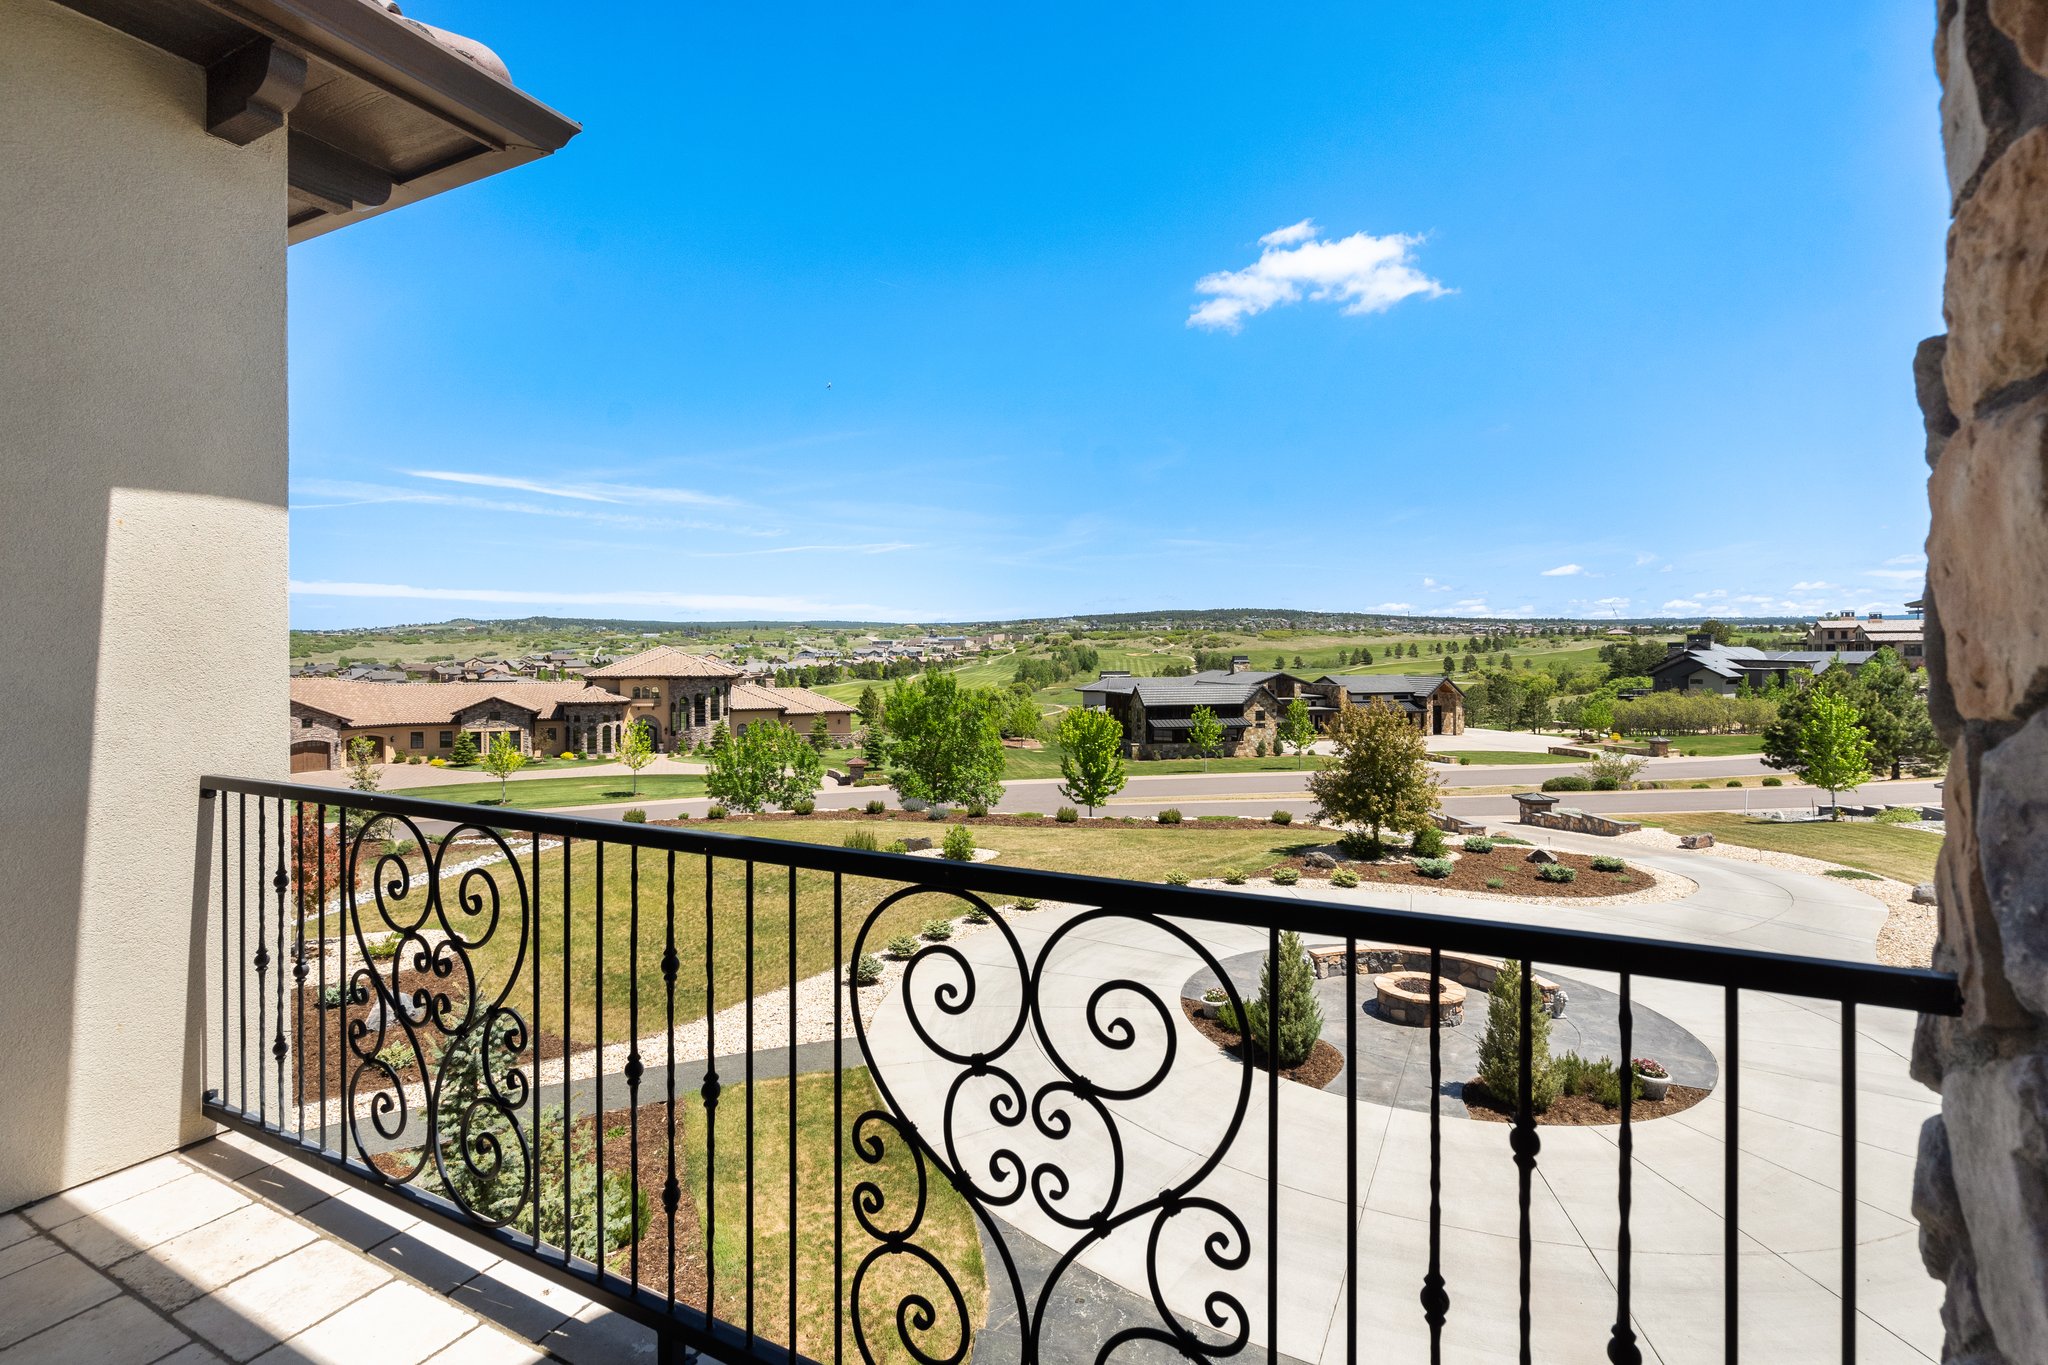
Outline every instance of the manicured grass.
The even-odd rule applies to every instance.
[[[655,765],[641,772],[636,796],[630,774],[519,780],[503,784],[507,794],[504,804],[511,808],[540,809],[621,801],[703,796],[705,778],[697,774],[661,774]],[[390,794],[459,804],[496,805],[500,803],[500,784],[496,780],[393,790]]]
[[[1760,753],[1762,749],[1762,736],[1758,734],[1719,734],[1715,735],[1675,736],[1672,740],[1673,755],[1696,753],[1701,756],[1735,756]]]
[[[1324,760],[1313,752],[1298,757],[1293,755],[1243,758],[1218,758],[1205,761],[1198,759],[1126,760],[1126,777],[1211,772],[1313,771]],[[1058,744],[1049,743],[1042,749],[1005,749],[1004,780],[1018,780],[1062,777]]]
[[[1944,836],[1933,832],[1865,822],[1780,823],[1754,820],[1734,813],[1686,813],[1629,817],[1681,834],[1710,833],[1720,842],[1826,860],[1910,883],[1930,881]]]
[[[1471,765],[1568,764],[1581,763],[1585,760],[1559,755],[1518,751],[1459,751],[1443,751],[1446,756],[1465,760]],[[1461,766],[1456,764],[1436,766]]]
[[[715,1272],[712,1289],[718,1317],[744,1323],[750,1301],[755,1332],[777,1343],[789,1344],[791,1248],[795,1244],[796,1348],[811,1359],[835,1359],[835,1322],[843,1322],[843,1350],[849,1359],[859,1354],[853,1327],[852,1284],[864,1261],[883,1246],[865,1232],[854,1210],[856,1188],[870,1185],[881,1197],[869,1221],[892,1232],[907,1227],[920,1198],[917,1157],[897,1130],[880,1119],[859,1120],[884,1108],[866,1068],[843,1072],[840,1129],[844,1258],[838,1278],[846,1307],[835,1315],[834,1076],[814,1073],[796,1079],[795,1155],[796,1223],[791,1227],[790,1081],[759,1080],[750,1088],[728,1077],[716,1108],[716,1164],[704,1157],[709,1128],[701,1104],[687,1105],[690,1190]],[[861,1330],[875,1360],[912,1361],[899,1336],[894,1306],[917,1294],[937,1307],[931,1332],[915,1337],[922,1351],[940,1360],[951,1356],[983,1321],[987,1303],[986,1276],[972,1212],[962,1198],[926,1159],[922,1217],[910,1241],[948,1268],[964,1297],[965,1322],[940,1276],[912,1255],[876,1255],[863,1280]],[[752,1266],[748,1266],[748,1100],[752,1099]],[[861,1150],[862,1141],[880,1146],[880,1159],[871,1162]]]

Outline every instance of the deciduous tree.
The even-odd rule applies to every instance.
[[[483,769],[491,775],[500,777],[501,793],[499,804],[506,804],[508,797],[508,777],[526,766],[527,757],[512,740],[507,732],[500,731],[493,735],[489,748],[482,761]]]
[[[1058,733],[1064,782],[1061,791],[1067,800],[1087,807],[1090,815],[1125,786],[1126,776],[1123,752],[1124,737],[1121,723],[1106,711],[1073,706],[1061,715]]]
[[[883,707],[891,778],[899,797],[934,803],[995,805],[1002,797],[1003,753],[995,699],[991,693],[963,688],[951,674],[929,674],[893,687]]]
[[[1277,729],[1277,738],[1294,749],[1299,767],[1301,757],[1316,740],[1316,730],[1306,702],[1303,698],[1297,697],[1290,701]]]
[[[643,717],[634,720],[627,726],[617,757],[618,761],[629,769],[632,775],[631,791],[636,796],[639,774],[655,757],[651,723]]]
[[[1375,697],[1367,705],[1341,709],[1328,727],[1336,752],[1331,760],[1309,778],[1309,789],[1328,818],[1349,825],[1361,825],[1370,830],[1373,844],[1381,844],[1383,830],[1412,831],[1428,821],[1437,801],[1437,782],[1428,769],[1426,742],[1421,730],[1387,700]]]
[[[1778,721],[1764,732],[1764,761],[1770,766],[1793,771],[1809,784],[1829,791],[1835,819],[1839,819],[1839,791],[1856,787],[1870,777],[1870,739],[1846,693],[1846,680],[1838,681],[1832,670],[1783,703]]]
[[[822,776],[822,760],[816,748],[785,723],[771,721],[750,724],[713,750],[705,787],[710,797],[732,808],[752,812],[772,803],[787,809],[814,796]]]
[[[1223,728],[1211,707],[1197,706],[1191,713],[1187,733],[1189,745],[1203,761],[1205,772],[1208,760],[1221,750],[1224,737]]]

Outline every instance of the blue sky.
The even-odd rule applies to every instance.
[[[1762,613],[1893,606],[1917,593],[1927,512],[1911,349],[1938,330],[1945,205],[1925,5],[1473,6],[638,6],[591,11],[497,0],[413,0],[407,13],[493,45],[521,84],[586,128],[553,158],[291,249],[293,624],[313,628],[479,616],[983,618],[1218,605],[1512,614]]]

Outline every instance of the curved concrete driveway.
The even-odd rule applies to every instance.
[[[1121,1209],[1186,1180],[1221,1150],[1219,1162],[1192,1191],[1236,1212],[1242,1233],[1198,1208],[1167,1221],[1156,1262],[1164,1294],[1189,1323],[1201,1323],[1207,1294],[1226,1291],[1247,1310],[1253,1342],[1264,1345],[1267,1199],[1278,1200],[1279,1349],[1307,1361],[1343,1359],[1347,1221],[1358,1225],[1360,1344],[1366,1358],[1426,1359],[1427,1333],[1417,1300],[1427,1259],[1427,1115],[1362,1103],[1357,1108],[1358,1207],[1346,1209],[1344,1174],[1347,1103],[1342,1096],[1281,1084],[1277,1180],[1268,1175],[1265,1076],[1258,1073],[1235,1139],[1223,1141],[1244,1071],[1179,1017],[1176,999],[1201,957],[1160,928],[1065,908],[1005,916],[1029,961],[1042,955],[1041,1016],[1053,1044],[1098,1085],[1133,1084],[1158,1064],[1170,1028],[1178,1057],[1152,1095],[1111,1104],[1123,1150]],[[1840,1242],[1839,1015],[1833,1006],[1752,992],[1741,996],[1741,1306],[1746,1359],[1833,1360],[1838,1339]],[[1937,1102],[1906,1075],[1912,1017],[1867,1009],[1858,1012],[1860,1357],[1863,1362],[1935,1360],[1940,1345],[1939,1288],[1921,1271],[1909,1201],[1918,1129]],[[1647,1361],[1720,1361],[1721,1345],[1724,1087],[1690,1112],[1636,1127],[1634,1316]],[[1843,884],[1715,857],[1629,850],[1634,860],[1693,876],[1701,890],[1685,901],[1645,905],[1540,907],[1452,897],[1415,898],[1417,909],[1488,918],[1539,916],[1548,924],[1869,960],[1884,908]],[[1601,1360],[1614,1310],[1617,1129],[1545,1127],[1533,1193],[1535,1358],[1551,1362]],[[1445,1357],[1473,1362],[1515,1359],[1517,1195],[1507,1126],[1444,1120],[1443,1263],[1451,1302]],[[1072,1134],[1056,1140],[1031,1122],[1001,1126],[988,1113],[995,1082],[971,1079],[957,1099],[953,1136],[964,1169],[996,1184],[990,1153],[1007,1145],[1031,1167],[1055,1162],[1073,1183],[1060,1208],[1083,1217],[1104,1200],[1115,1172],[1102,1122],[1071,1098]],[[934,1008],[932,989],[960,971],[940,956],[921,957],[906,986],[928,1028],[964,1053],[996,1046],[1016,1018],[1019,981],[1002,934],[978,934],[958,945],[978,977],[972,1008],[954,1018]],[[875,1070],[905,1114],[943,1145],[946,1092],[963,1070],[935,1058],[910,1030],[901,994],[886,1004],[868,1039]],[[1720,990],[1638,977],[1635,998],[1692,1031],[1727,1068]],[[1090,1248],[1080,1263],[1142,1296],[1148,1294],[1147,1217]],[[1129,1017],[1138,1039],[1130,1048],[1106,1048],[1088,1028],[1089,993],[1114,977],[1138,982],[1167,1005],[1163,1016],[1129,990],[1108,996],[1097,1017]],[[1023,1233],[1062,1250],[1075,1239],[1027,1194],[1001,1214]],[[1032,1097],[1058,1076],[1029,1033],[1002,1060]],[[1188,925],[1215,957],[1264,949],[1264,931]],[[1249,1244],[1243,1270],[1219,1270],[1203,1253],[1203,1238],[1221,1230],[1226,1251]],[[1362,898],[1373,893],[1320,887],[1291,894]],[[1004,1300],[1000,1262],[990,1260],[993,1299]],[[1577,972],[1612,989],[1613,977]],[[1059,1351],[1056,1325],[1043,1349]]]

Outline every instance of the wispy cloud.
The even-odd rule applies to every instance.
[[[1927,560],[1923,552],[1911,552],[1890,557],[1883,562],[1888,565],[1924,565]]]
[[[736,500],[691,489],[599,482],[556,483],[511,476],[461,471],[407,469],[399,472],[416,479],[507,490],[571,500],[628,505],[647,502],[704,506],[732,506]]]
[[[1581,565],[1574,563],[1567,563],[1540,572],[1542,576],[1552,577],[1575,576],[1582,575],[1587,572]]]
[[[1412,604],[1404,602],[1382,602],[1374,610],[1388,612],[1408,612],[1413,610]]]
[[[691,552],[691,558],[727,558],[808,553],[840,553],[863,556],[885,554],[921,548],[921,544],[909,542],[875,542],[846,544],[815,544],[767,547],[732,551],[709,551]]]
[[[1452,590],[1432,577],[1423,577],[1422,584],[1424,589],[1435,592],[1447,592]]]
[[[431,586],[390,583],[293,580],[288,587],[294,596],[439,601],[542,606],[625,607],[703,612],[755,613],[808,616],[863,616],[889,620],[923,619],[932,615],[865,603],[838,603],[797,596],[698,594],[655,591],[609,590],[591,592]]]
[[[1448,292],[1442,284],[1415,268],[1413,253],[1423,238],[1406,234],[1375,236],[1363,232],[1325,241],[1313,221],[1306,219],[1262,236],[1260,257],[1247,268],[1205,274],[1194,285],[1198,294],[1209,296],[1191,310],[1186,326],[1237,332],[1246,317],[1303,300],[1341,303],[1343,314],[1356,316],[1386,311],[1405,298],[1417,295],[1434,298]]]
[[[487,512],[564,519],[626,528],[709,531],[749,537],[773,538],[788,534],[784,529],[683,518],[625,510],[605,510],[584,506],[581,500],[567,506],[327,479],[310,479],[294,482],[289,494],[292,512],[313,512],[382,505],[412,505],[450,507]]]
[[[1883,568],[1863,571],[1864,576],[1895,582],[1919,582],[1925,575],[1924,569],[1901,569]]]
[[[1659,558],[1656,554],[1648,552],[1639,552],[1635,555],[1634,562],[1637,567],[1642,567],[1657,562]]]
[[[1662,610],[1669,611],[1697,611],[1704,610],[1704,603],[1698,600],[1679,598],[1665,601],[1662,605]]]
[[[1789,590],[1793,592],[1814,591],[1829,591],[1836,590],[1838,585],[1823,581],[1817,580],[1813,581],[1802,581],[1794,583]]]

